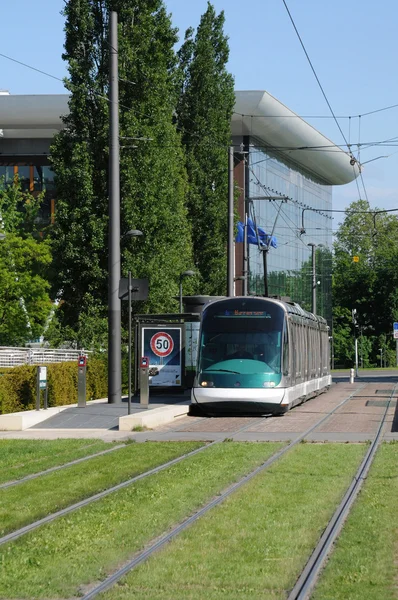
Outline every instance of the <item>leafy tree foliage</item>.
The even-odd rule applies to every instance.
[[[35,197],[31,194],[22,190],[17,177],[12,186],[0,188],[0,232],[4,238],[0,240],[0,345],[23,345],[28,341],[40,337],[51,309],[47,273],[51,258],[50,246],[48,240],[40,238],[37,234],[38,225],[37,218],[42,197]]]
[[[175,309],[174,295],[178,294],[178,278],[181,271],[191,266],[190,234],[184,202],[187,184],[180,139],[172,120],[176,104],[176,58],[173,48],[177,38],[161,0],[69,0],[64,11],[66,18],[66,35],[64,59],[68,62],[69,76],[67,85],[71,92],[69,116],[64,117],[65,128],[57,137],[51,151],[58,196],[54,245],[56,272],[54,287],[62,298],[62,322],[76,328],[81,314],[96,314],[105,319],[107,301],[108,189],[109,132],[108,127],[108,81],[109,57],[108,16],[110,9],[117,11],[119,22],[119,47],[121,166],[122,231],[141,229],[145,237],[139,240],[122,240],[124,275],[130,269],[135,277],[148,277],[150,282],[150,298],[140,310],[159,312]]]
[[[352,309],[357,308],[358,321],[356,331],[358,338],[361,332],[367,339],[372,340],[372,349],[368,349],[366,359],[370,364],[377,365],[380,347],[391,348],[390,363],[394,364],[392,345],[392,323],[398,320],[398,275],[396,267],[398,263],[398,217],[385,212],[371,211],[368,201],[360,200],[351,204],[346,212],[346,216],[336,235],[333,290],[334,304],[334,336],[338,338],[347,324],[343,325],[341,320],[342,310],[350,317]],[[338,361],[347,364],[347,355],[337,346]],[[353,261],[354,255],[359,258],[358,262]],[[352,347],[353,343],[354,330],[352,330]]]
[[[223,11],[217,16],[213,6],[208,2],[208,8],[202,16],[195,38],[193,28],[188,29],[185,36],[185,41],[179,52],[181,93],[177,111],[178,124],[182,131],[182,137],[186,152],[186,162],[189,180],[188,203],[189,218],[192,226],[194,260],[201,277],[200,288],[203,293],[219,295],[226,293],[228,163],[228,147],[230,143],[230,124],[235,100],[233,78],[226,70],[229,53],[228,41],[223,32],[225,18]]]

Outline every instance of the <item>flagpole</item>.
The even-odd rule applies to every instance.
[[[227,266],[227,296],[230,297],[234,296],[234,147],[230,145],[228,156],[228,169],[229,173],[228,182],[228,243]]]

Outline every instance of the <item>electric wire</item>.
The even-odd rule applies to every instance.
[[[348,146],[347,140],[337,119],[334,113],[330,103],[323,88],[315,70],[300,35],[285,0],[282,0],[299,40],[305,54],[315,77],[323,95],[326,102],[335,121],[338,128],[347,146]]]

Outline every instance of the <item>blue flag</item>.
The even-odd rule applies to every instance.
[[[247,234],[247,238],[248,244],[258,245],[258,238],[259,240],[260,246],[264,246],[268,245],[274,247],[272,248],[277,248],[277,241],[275,236],[271,236],[264,231],[261,227],[257,227],[258,237],[257,240],[256,230],[253,221],[250,219],[248,219],[247,224],[248,229]],[[244,242],[244,224],[239,221],[237,225],[238,231],[235,240],[237,242]]]

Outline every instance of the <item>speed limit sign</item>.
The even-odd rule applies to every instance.
[[[153,335],[150,341],[150,347],[152,351],[156,356],[161,357],[166,357],[171,354],[174,348],[174,343],[172,337],[168,333],[160,331]]]

